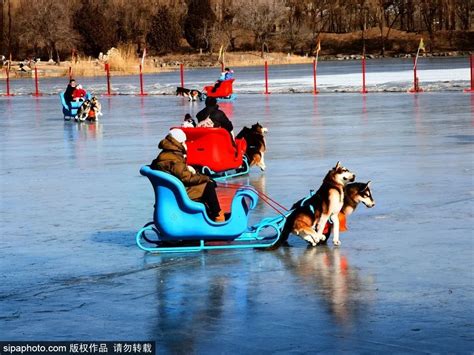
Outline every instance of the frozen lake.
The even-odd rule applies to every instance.
[[[157,142],[190,111],[194,115],[203,105],[172,96],[123,96],[101,97],[104,115],[99,124],[80,124],[63,121],[57,96],[0,98],[0,226],[0,340],[156,340],[159,353],[307,353],[311,352],[402,353],[473,353],[474,297],[473,185],[474,95],[445,91],[414,95],[403,93],[342,94],[338,93],[258,95],[243,92],[233,104],[221,104],[238,130],[257,121],[268,127],[267,171],[251,170],[250,175],[231,182],[250,183],[287,207],[319,186],[325,174],[338,160],[357,173],[357,182],[371,180],[376,206],[372,210],[361,206],[348,220],[349,231],[341,236],[342,246],[309,248],[295,236],[289,237],[292,247],[270,252],[248,250],[166,255],[147,255],[134,244],[135,233],[153,217],[153,191],[147,179],[139,175],[139,166],[150,163],[157,153]],[[275,212],[261,202],[250,218],[252,223]]]

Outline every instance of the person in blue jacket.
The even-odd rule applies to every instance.
[[[212,92],[215,93],[223,81],[230,80],[234,78],[234,71],[227,67],[226,67],[224,71],[225,72],[222,72],[219,78],[215,84],[213,90],[212,88]]]

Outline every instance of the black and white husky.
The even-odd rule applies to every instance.
[[[203,99],[203,94],[198,90],[193,89],[189,89],[182,87],[177,87],[176,91],[176,95],[179,96],[187,97],[189,100],[190,101],[195,101],[199,100],[202,101]]]

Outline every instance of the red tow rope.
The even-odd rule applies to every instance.
[[[263,201],[278,213],[282,215],[286,215],[285,214],[284,212],[290,211],[289,210],[269,196],[258,190],[254,187],[248,185],[240,184],[235,184],[223,183],[217,182],[218,186],[218,187],[223,188],[235,189],[236,190],[242,188],[254,191],[262,200]],[[278,206],[281,209],[280,211],[277,207],[274,206]],[[283,212],[281,211],[282,210],[285,211]]]

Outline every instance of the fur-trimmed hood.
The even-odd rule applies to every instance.
[[[183,153],[183,158],[186,152],[186,146],[181,143],[180,143],[174,138],[169,134],[160,142],[159,141],[158,148],[163,150],[164,151],[170,151],[179,153]]]
[[[159,154],[157,158],[152,161],[151,168],[155,170],[160,170],[168,173],[180,179],[186,188],[189,197],[194,200],[201,198],[203,194],[206,183],[209,181],[209,177],[203,174],[195,173],[188,169],[185,156],[186,154],[186,149],[185,145],[180,143],[169,134],[159,143],[158,147],[162,150]]]

